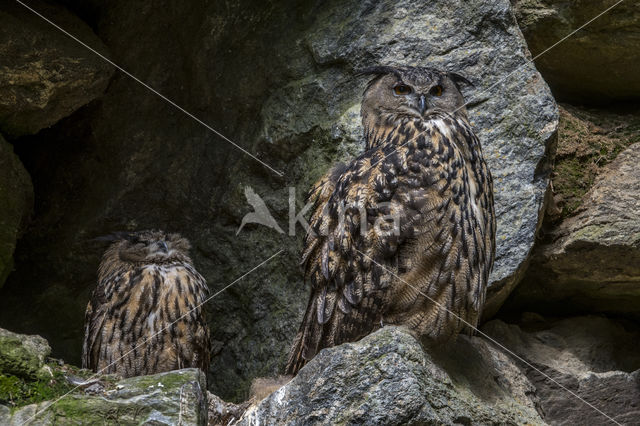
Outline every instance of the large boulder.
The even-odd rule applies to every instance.
[[[51,349],[45,339],[37,335],[27,335],[17,334],[4,329],[0,328],[0,375],[7,376],[14,376],[27,379],[33,379],[42,375],[45,364],[46,357],[50,355]]]
[[[607,0],[514,0],[516,15],[533,56],[537,56],[536,65],[556,94],[564,100],[572,100],[594,104],[623,99],[640,99],[640,51],[637,47],[640,42],[640,3],[633,1],[614,2]],[[566,37],[593,19],[593,21],[570,37]],[[609,8],[617,3],[614,8],[603,14]]]
[[[299,425],[312,423],[335,424],[391,425],[410,424],[543,424],[531,395],[534,389],[516,366],[504,355],[479,338],[460,338],[453,346],[430,353],[424,351],[420,343],[403,328],[386,327],[355,343],[342,345],[322,351],[300,371],[294,379],[248,410],[239,421],[238,425],[281,424]]]
[[[476,89],[466,89],[471,120],[480,137],[495,180],[498,233],[497,261],[491,280],[488,315],[494,312],[514,286],[534,241],[548,180],[550,155],[557,124],[557,110],[549,89],[535,70],[508,1],[390,1],[266,2],[256,1],[191,3],[179,8],[140,7],[124,0],[91,3],[96,31],[107,44],[117,63],[284,174],[281,178],[122,74],[114,77],[104,97],[33,138],[21,140],[30,163],[40,207],[16,254],[17,268],[0,296],[0,323],[19,331],[34,330],[50,340],[56,356],[79,363],[84,309],[103,247],[88,242],[94,237],[115,231],[155,228],[177,231],[192,240],[194,262],[214,292],[235,283],[210,302],[213,353],[209,383],[212,391],[225,398],[243,400],[252,378],[280,373],[308,296],[298,266],[303,229],[296,226],[294,236],[288,236],[289,187],[295,188],[297,214],[310,185],[337,161],[354,155],[363,149],[358,117],[360,97],[367,80],[356,76],[356,70],[375,64],[429,65],[459,72],[474,82]],[[264,200],[283,232],[249,223],[236,235],[243,216],[252,210],[245,197],[247,185]],[[284,252],[257,270],[244,275],[284,246]],[[68,0],[69,7],[78,7],[79,2]]]
[[[637,324],[593,316],[578,317],[560,320],[547,320],[535,314],[524,314],[520,325],[510,325],[496,319],[484,325],[483,330],[509,349],[528,361],[530,365],[518,363],[535,388],[535,393],[546,421],[552,424],[570,425],[574,424],[597,425],[611,424],[609,417],[619,424],[636,424],[640,414],[640,329]]]
[[[635,143],[617,156],[613,162],[605,166],[574,215],[566,219],[551,230],[544,243],[536,248],[529,271],[524,281],[512,296],[508,306],[508,310],[536,309],[537,311],[566,314],[573,312],[607,312],[640,318],[640,171],[637,166],[640,161],[640,143]]]
[[[17,240],[33,208],[33,189],[30,177],[18,157],[14,154],[13,146],[4,140],[0,134],[0,289],[13,268],[13,256]]]
[[[103,94],[114,69],[102,59],[49,23],[17,2],[4,1],[0,13],[0,130],[11,137],[34,133],[53,124]],[[61,7],[47,2],[38,0],[29,2],[29,6],[92,48],[107,56],[105,46],[85,23]]]
[[[0,423],[9,426],[28,424],[107,424],[207,425],[206,379],[199,369],[185,369],[153,375],[128,378],[113,383],[105,382],[97,382],[94,386],[95,390],[86,393],[79,389],[59,399],[30,405],[10,411],[0,406]]]

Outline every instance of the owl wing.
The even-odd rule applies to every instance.
[[[445,339],[456,334],[467,324],[476,325],[484,302],[486,286],[494,257],[495,219],[493,204],[491,175],[480,155],[468,155],[465,161],[461,147],[473,146],[480,150],[479,142],[468,126],[455,126],[450,140],[439,132],[432,135],[430,147],[423,155],[408,155],[408,167],[417,171],[401,178],[400,186],[415,187],[407,192],[411,197],[405,200],[403,204],[415,206],[420,213],[405,225],[416,238],[415,243],[402,247],[400,256],[403,261],[403,278],[395,289],[385,313],[385,321],[405,325],[419,334],[434,339]],[[412,179],[418,180],[419,184],[414,186]]]
[[[99,353],[102,343],[102,334],[105,317],[107,313],[107,307],[108,301],[105,295],[104,288],[105,283],[99,282],[97,287],[93,291],[87,306],[85,317],[85,325],[82,356],[82,368],[94,370],[97,369]]]
[[[348,164],[339,166],[323,177],[312,189],[311,196],[315,198],[309,229],[305,238],[302,260],[305,280],[311,284],[311,294],[305,314],[290,354],[287,371],[294,374],[321,349],[360,338],[378,327],[389,288],[398,269],[397,249],[408,236],[403,233],[401,224],[413,213],[398,202],[403,196],[403,188],[398,187],[399,177],[407,173],[406,153],[391,146],[384,146],[367,151]]]
[[[180,283],[178,287],[185,290],[173,295],[176,301],[173,308],[167,309],[168,316],[167,321],[173,324],[170,328],[170,333],[177,333],[184,338],[177,339],[179,367],[192,367],[199,368],[206,373],[209,369],[210,359],[210,334],[205,313],[206,308],[205,303],[209,294],[209,289],[203,276],[198,273],[190,264],[178,269],[176,281]]]

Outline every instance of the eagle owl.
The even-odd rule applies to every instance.
[[[361,111],[366,146],[364,152],[348,163],[337,165],[316,183],[309,196],[314,202],[310,224],[304,243],[302,262],[305,281],[311,284],[311,294],[306,311],[289,356],[287,373],[294,374],[321,349],[360,338],[385,324],[405,325],[416,333],[437,341],[452,338],[466,326],[461,319],[475,326],[481,314],[488,279],[495,253],[495,221],[491,175],[483,158],[480,144],[469,123],[459,84],[471,84],[458,74],[420,67],[384,67],[368,69],[363,74],[374,75],[364,92]]]
[[[206,374],[209,366],[210,342],[209,331],[202,305],[206,300],[208,289],[204,278],[196,271],[188,254],[190,243],[178,234],[166,234],[160,231],[144,231],[135,233],[120,233],[104,238],[113,242],[103,256],[98,273],[98,285],[92,294],[86,310],[85,331],[82,359],[83,368],[88,368],[101,373],[114,373],[126,377],[144,375],[190,367],[201,368]]]

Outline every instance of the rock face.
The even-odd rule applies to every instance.
[[[0,136],[0,288],[2,287],[7,277],[13,268],[13,255],[17,239],[32,211],[33,205],[33,189],[30,178],[19,158],[14,154],[12,146]]]
[[[185,369],[155,375],[130,378],[119,381],[113,386],[94,395],[84,395],[77,392],[64,397],[48,408],[50,401],[31,405],[15,410],[10,414],[0,408],[0,423],[4,425],[21,425],[33,420],[36,424],[98,424],[108,423],[119,424],[190,425],[207,425],[205,377],[199,369]]]
[[[548,209],[545,219],[546,225],[556,225],[559,220],[573,215],[582,203],[584,196],[593,185],[596,178],[602,171],[604,167],[616,158],[618,154],[634,143],[640,142],[640,108],[632,106],[621,108],[590,108],[578,107],[562,103],[560,110],[558,141],[552,178],[554,203],[548,205],[554,207],[553,211]]]
[[[9,375],[27,378],[34,378],[42,373],[42,367],[44,366],[46,357],[52,352],[46,340],[41,337],[36,335],[30,336],[13,333],[0,328],[0,375]]]
[[[541,312],[561,312],[565,315],[571,312],[605,312],[640,317],[640,201],[638,197],[640,190],[640,172],[637,167],[640,160],[640,143],[636,143],[623,152],[611,163],[605,167],[592,188],[586,195],[575,216],[568,218],[553,230],[548,243],[537,248],[527,277],[509,302],[509,310],[531,309],[534,305]]]
[[[207,421],[208,426],[225,426],[233,424],[239,419],[249,406],[249,401],[242,404],[234,404],[223,400],[216,395],[215,395],[207,391],[208,423]]]
[[[578,317],[557,321],[547,321],[536,315],[527,315],[521,326],[509,325],[497,320],[487,323],[482,329],[517,354],[525,358],[545,374],[597,408],[590,407],[527,366],[521,365],[534,387],[545,421],[553,424],[570,424],[602,425],[612,423],[604,415],[610,416],[620,424],[635,424],[640,415],[640,327],[627,322],[618,322],[601,317]]]
[[[275,424],[307,424],[311,423],[336,424],[396,425],[407,424],[544,424],[537,414],[534,403],[529,396],[533,389],[507,357],[493,349],[480,339],[460,339],[455,346],[434,355],[427,355],[418,341],[402,328],[386,327],[353,344],[347,344],[324,350],[305,366],[293,380],[247,411],[238,423],[242,425]]]
[[[111,66],[44,20],[16,2],[3,1],[0,17],[0,92],[0,130],[11,137],[34,133],[53,124],[99,96],[103,93],[113,72]],[[40,1],[30,1],[28,5],[104,55],[107,49],[85,23],[58,6]]]
[[[636,48],[640,42],[640,3],[624,1],[574,35],[536,59],[536,65],[556,94],[564,100],[574,100],[592,103],[602,103],[613,100],[626,99],[638,99],[640,95],[640,51]],[[535,57],[618,2],[602,0],[515,0],[516,15],[532,53]]]
[[[355,76],[362,67],[377,64],[431,65],[463,74],[477,86],[464,92],[471,101],[469,112],[494,176],[498,217],[498,249],[487,314],[494,313],[516,282],[533,243],[548,180],[550,153],[557,125],[557,109],[549,90],[533,66],[508,1],[394,1],[264,2],[253,0],[195,3],[179,8],[139,7],[125,1],[91,2],[87,13],[83,3],[69,0],[66,5],[92,17],[98,36],[104,40],[117,63],[285,174],[281,177],[239,151],[129,79],[117,74],[103,98],[34,137],[20,139],[21,153],[33,177],[39,202],[34,222],[16,253],[17,269],[0,296],[0,323],[16,330],[33,330],[51,340],[55,356],[79,363],[83,314],[103,247],[89,244],[91,238],[115,231],[157,228],[180,232],[192,241],[194,262],[215,293],[284,247],[286,251],[212,300],[210,317],[214,342],[210,389],[226,399],[243,400],[252,377],[279,374],[308,297],[298,267],[303,228],[296,226],[296,236],[288,236],[289,187],[296,187],[295,217],[311,184],[335,162],[353,156],[362,148],[358,115],[360,98],[367,80]],[[247,185],[260,195],[285,233],[251,224],[235,236],[243,216],[251,210],[244,196]]]

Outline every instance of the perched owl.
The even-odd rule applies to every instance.
[[[145,231],[134,233],[121,233],[108,237],[113,242],[104,255],[98,271],[98,283],[87,306],[82,361],[83,367],[102,373],[115,373],[125,377],[144,375],[190,367],[196,367],[208,372],[210,345],[209,330],[205,319],[203,302],[207,299],[208,289],[205,280],[194,268],[188,254],[190,246],[188,241],[177,234],[166,234],[160,231]]]
[[[372,68],[364,73],[376,75],[365,89],[361,109],[366,147],[364,152],[347,164],[339,164],[327,173],[312,189],[309,198],[315,200],[302,256],[305,281],[311,284],[311,294],[303,320],[290,353],[287,372],[293,375],[321,349],[360,338],[385,324],[405,325],[420,335],[427,336],[437,341],[453,337],[466,325],[451,312],[475,326],[481,314],[495,250],[495,222],[491,175],[483,158],[480,144],[469,123],[459,84],[471,84],[458,74],[419,67],[384,67]],[[439,307],[423,295],[429,296],[445,308]]]

